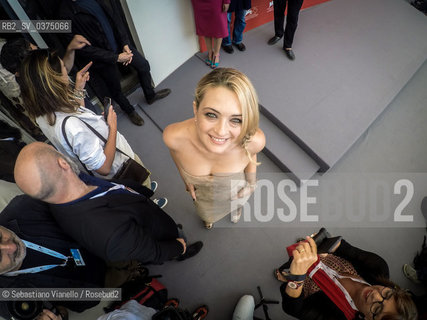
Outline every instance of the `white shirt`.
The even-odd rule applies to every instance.
[[[131,300],[126,303],[119,309],[99,317],[97,320],[151,320],[153,315],[158,311],[140,304],[136,300]]]
[[[104,163],[106,159],[104,152],[104,147],[105,143],[90,130],[81,120],[93,127],[97,131],[107,140],[109,131],[109,127],[102,116],[96,114],[87,108],[79,107],[76,113],[55,112],[56,120],[54,125],[50,126],[47,120],[47,116],[37,117],[36,121],[43,133],[60,152],[70,157],[80,168],[84,173],[85,171],[80,162],[84,163],[87,169],[93,171],[93,175],[106,179],[112,178],[129,158],[124,155],[116,151],[115,156],[110,173],[106,176],[99,175],[94,171],[100,168]],[[134,153],[127,141],[119,132],[117,132],[116,143],[116,147],[133,159]],[[68,119],[65,126],[65,131],[72,150],[68,145],[62,133],[62,124],[65,117],[72,116]]]

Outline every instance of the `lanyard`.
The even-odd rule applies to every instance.
[[[135,194],[139,194],[137,192],[121,184],[117,184],[113,183],[113,186],[109,188],[109,189],[105,191],[95,195],[90,198],[91,199],[93,199],[104,196],[105,195],[110,192],[117,190],[121,190],[120,189],[128,191]]]
[[[67,264],[69,257],[66,256],[58,252],[33,243],[25,240],[21,240],[26,246],[26,247],[45,254],[64,260],[65,261],[61,264],[57,264],[47,265],[29,268],[10,272],[9,272],[3,275],[8,276],[15,276],[20,274],[35,273],[41,272],[47,270],[60,266],[64,267]]]

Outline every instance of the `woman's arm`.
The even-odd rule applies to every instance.
[[[175,151],[171,150],[170,149],[170,153],[173,160],[176,166],[183,181],[185,185],[186,191],[189,192],[194,202],[197,198],[196,197],[195,189],[194,185],[191,184],[186,182],[183,175],[181,166],[178,164]]]
[[[251,155],[251,160],[245,168],[244,170],[246,182],[247,182],[246,186],[240,190],[238,194],[238,198],[241,198],[253,193],[256,187],[256,183],[257,181],[256,177],[257,167],[257,154],[264,148],[265,144],[265,136],[262,130],[259,128],[248,144],[247,148],[247,152]]]
[[[77,102],[80,106],[85,106],[84,100],[86,93],[85,87],[86,83],[90,78],[90,76],[89,71],[88,71],[92,64],[92,62],[90,62],[78,72],[76,74],[76,78],[74,92],[74,96]]]
[[[306,237],[307,242],[302,242],[292,251],[293,259],[290,268],[289,273],[296,276],[305,275],[312,264],[316,262],[318,258],[317,253],[317,245],[311,237]],[[282,284],[280,289],[282,296],[282,307],[287,314],[297,315],[304,310],[304,299],[302,294],[303,288],[301,281],[300,284],[297,288],[292,288],[286,283]]]
[[[117,126],[117,116],[111,104],[109,111],[107,121],[109,128],[109,132],[108,136],[107,141],[104,147],[104,153],[106,158],[102,166],[95,171],[98,173],[105,176],[109,174],[115,157],[116,148]]]
[[[180,138],[181,130],[180,123],[175,123],[166,127],[163,133],[163,140],[165,144],[169,149],[172,158],[178,170],[181,177],[184,182],[186,189],[190,194],[193,200],[196,200],[196,197],[194,185],[190,184],[185,181],[181,166],[177,158],[177,150],[181,149],[180,141],[179,136]]]

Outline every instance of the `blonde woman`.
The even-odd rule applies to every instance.
[[[194,201],[197,212],[207,229],[211,229],[214,223],[231,213],[231,220],[236,223],[240,219],[242,205],[246,202],[256,186],[257,154],[265,147],[265,136],[258,126],[259,120],[258,99],[253,85],[245,75],[237,70],[229,68],[218,68],[203,77],[199,82],[196,89],[193,104],[194,117],[187,120],[169,125],[165,130],[163,136],[165,143],[168,147],[187,189]]]

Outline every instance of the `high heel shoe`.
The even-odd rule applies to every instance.
[[[212,64],[211,52],[210,54],[208,51],[208,55],[206,59],[205,60],[206,65],[211,66]]]
[[[218,67],[219,65],[219,56],[221,55],[217,54],[219,55],[213,55],[212,59],[211,68],[214,69]]]
[[[213,223],[209,223],[204,221],[204,227],[209,230],[213,228]]]
[[[235,213],[234,211],[231,215],[231,219],[232,223],[238,223],[239,219],[240,220],[242,213],[242,207],[241,207],[237,209]]]

